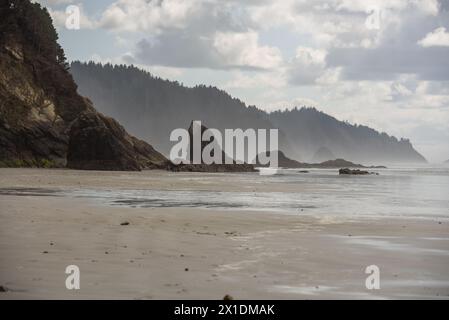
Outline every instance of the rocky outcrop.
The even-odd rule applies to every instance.
[[[336,159],[334,160],[329,160],[316,165],[321,168],[339,168],[343,167],[356,168],[376,168],[374,169],[387,168],[384,166],[365,166],[361,164],[357,164],[343,159]]]
[[[0,166],[19,167],[63,167],[94,170],[139,170],[149,168],[163,168],[168,166],[168,160],[146,143],[130,135],[116,121],[97,112],[90,101],[77,93],[77,87],[68,71],[68,66],[65,61],[64,52],[57,42],[57,35],[48,12],[38,4],[28,1],[8,0],[0,2],[0,97]]]
[[[345,168],[344,169],[340,169],[339,172],[340,175],[369,175],[371,174],[378,175],[378,173],[370,172],[357,169],[351,170],[353,169]]]
[[[222,160],[223,164],[219,163],[206,164],[201,160],[202,163],[198,164],[193,164],[193,121],[192,121],[188,130],[189,136],[189,159],[190,164],[170,165],[170,170],[177,172],[255,172],[257,171],[253,165],[245,163],[241,164],[237,164],[235,160],[231,159],[223,150],[221,150],[222,156]],[[211,137],[210,141],[201,141],[201,154],[206,146],[210,143],[214,141],[215,137]],[[201,124],[201,137],[208,128]],[[232,164],[224,164],[226,161],[231,162],[232,160]],[[212,152],[211,156],[215,155]]]
[[[127,134],[123,127],[112,118],[108,118],[98,113],[90,111],[85,111],[71,125],[69,133],[69,145],[67,157],[67,166],[71,168],[82,169],[87,170],[101,168],[105,170],[139,170],[143,168],[166,168],[168,163],[164,156],[153,149],[150,145]]]
[[[278,150],[279,151],[273,151],[277,153],[278,161],[278,167],[283,168],[303,168],[304,164],[298,161],[288,158],[282,151]],[[269,167],[269,165],[261,164],[259,160],[260,158],[260,153],[257,159],[257,166],[260,167]],[[268,157],[271,156],[271,152],[267,150],[266,154]]]
[[[343,159],[338,159],[325,161],[320,163],[303,163],[289,158],[281,151],[277,151],[278,155],[278,166],[282,168],[324,168],[322,169],[330,168],[340,168],[344,167],[353,168],[387,168],[383,166],[374,166],[368,167],[361,164],[357,164]],[[261,165],[258,161],[258,166],[263,167],[267,166]]]

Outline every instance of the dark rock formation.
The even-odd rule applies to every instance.
[[[346,160],[342,159],[338,159],[325,161],[320,163],[304,163],[288,158],[282,151],[278,151],[278,166],[282,168],[324,168],[322,169],[331,168],[340,168],[344,167],[355,168],[387,168],[383,166],[375,166],[367,167],[360,164],[356,164]],[[267,166],[261,165],[258,161],[258,166],[265,167]]]
[[[343,168],[345,169],[340,169],[339,172],[340,175],[368,175],[372,174],[379,175],[376,173],[365,171],[360,170],[358,169],[354,169],[354,170],[347,168]]]
[[[289,158],[281,151],[277,151],[278,155],[278,166],[284,168],[302,168],[303,166],[303,164],[295,160]]]
[[[67,166],[71,168],[82,169],[94,169],[101,168],[105,170],[115,170],[118,168],[122,170],[139,170],[143,168],[165,168],[169,162],[159,153],[153,149],[150,145],[127,134],[123,127],[114,120],[95,112],[83,112],[71,125],[69,133],[69,145],[67,157],[68,162]]]
[[[278,159],[278,167],[283,168],[305,168],[304,164],[298,161],[288,158],[282,151],[278,150],[279,151],[274,151],[277,153]],[[267,167],[270,165],[261,164],[259,160],[260,156],[258,156],[257,159],[257,166],[262,167]],[[269,150],[266,154],[268,157],[271,156],[271,152]]]
[[[245,163],[241,164],[237,164],[235,160],[232,159],[233,164],[225,164],[225,160],[231,160],[229,156],[222,150],[222,163],[216,164],[217,163],[210,164],[206,164],[201,160],[202,164],[193,164],[193,121],[192,121],[188,130],[189,134],[189,147],[190,151],[189,155],[189,159],[190,164],[183,164],[177,165],[171,164],[169,169],[176,172],[240,172],[257,172],[253,165]],[[211,137],[210,141],[201,141],[201,154],[206,146],[210,143],[214,141],[215,137]],[[201,137],[208,128],[201,124]],[[211,156],[215,155],[212,152]]]
[[[188,130],[189,134],[189,151],[190,151],[189,155],[189,159],[190,163],[193,163],[193,120],[190,125]],[[201,154],[206,146],[210,143],[214,142],[216,138],[214,135],[209,141],[201,141]],[[226,161],[231,162],[230,159],[223,150],[221,150],[223,163],[226,163]],[[204,133],[208,128],[202,124],[201,125],[200,136],[202,137]],[[236,164],[236,163],[233,159],[231,163]],[[214,156],[214,150],[211,154],[211,156]]]
[[[360,168],[378,168],[376,169],[385,168],[387,167],[383,166],[365,166],[361,164],[352,163],[352,162],[342,159],[334,159],[336,160],[331,160],[323,162],[319,164],[317,164],[318,167],[323,168],[337,168],[341,167]]]
[[[68,68],[63,49],[57,44],[57,34],[47,10],[27,0],[1,0],[0,6],[0,166],[19,167],[66,167],[80,169],[113,170],[139,170],[147,168],[162,168],[168,166],[168,161],[148,144],[128,134],[116,121],[97,112],[89,100],[80,96]]]

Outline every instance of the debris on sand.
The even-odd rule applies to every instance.
[[[230,300],[234,300],[235,299],[231,296],[227,294],[227,295],[224,296],[223,300],[230,301]]]

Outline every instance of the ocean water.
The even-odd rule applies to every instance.
[[[198,180],[206,187],[209,182],[220,183],[220,179],[227,183],[259,185],[274,186],[269,192],[232,192],[222,191],[194,190],[133,190],[113,189],[109,190],[85,189],[0,189],[0,194],[10,194],[34,196],[62,196],[82,198],[88,198],[105,205],[146,208],[159,207],[187,207],[205,209],[247,210],[258,212],[273,212],[281,214],[296,214],[352,216],[358,217],[369,216],[381,216],[449,219],[449,167],[404,168],[372,169],[380,175],[354,176],[340,176],[336,169],[310,169],[307,174],[295,169],[280,169],[277,175],[265,176],[256,173],[234,174],[196,174],[192,176],[181,175],[180,179]],[[288,192],[289,189],[301,190],[296,192]],[[280,184],[284,192],[278,192]]]

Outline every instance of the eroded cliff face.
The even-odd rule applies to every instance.
[[[65,133],[67,125],[56,109],[55,102],[38,83],[33,72],[34,65],[30,63],[25,55],[23,46],[14,37],[10,37],[1,43],[0,52],[0,159],[6,166],[65,166],[68,142],[68,137]]]
[[[167,159],[148,144],[128,134],[118,122],[97,112],[90,101],[77,93],[77,87],[67,69],[63,51],[56,41],[57,36],[47,11],[38,5],[26,1],[8,0],[0,3],[0,73],[0,166],[25,167],[64,167],[93,170],[139,170],[149,168],[165,168],[168,163]]]
[[[168,161],[163,156],[147,143],[129,135],[121,125],[116,121],[97,112],[82,112],[72,123],[69,130],[69,141],[67,157],[67,166],[71,168],[93,170],[100,168],[104,170],[115,170],[119,168],[123,170],[156,169],[167,169]]]

